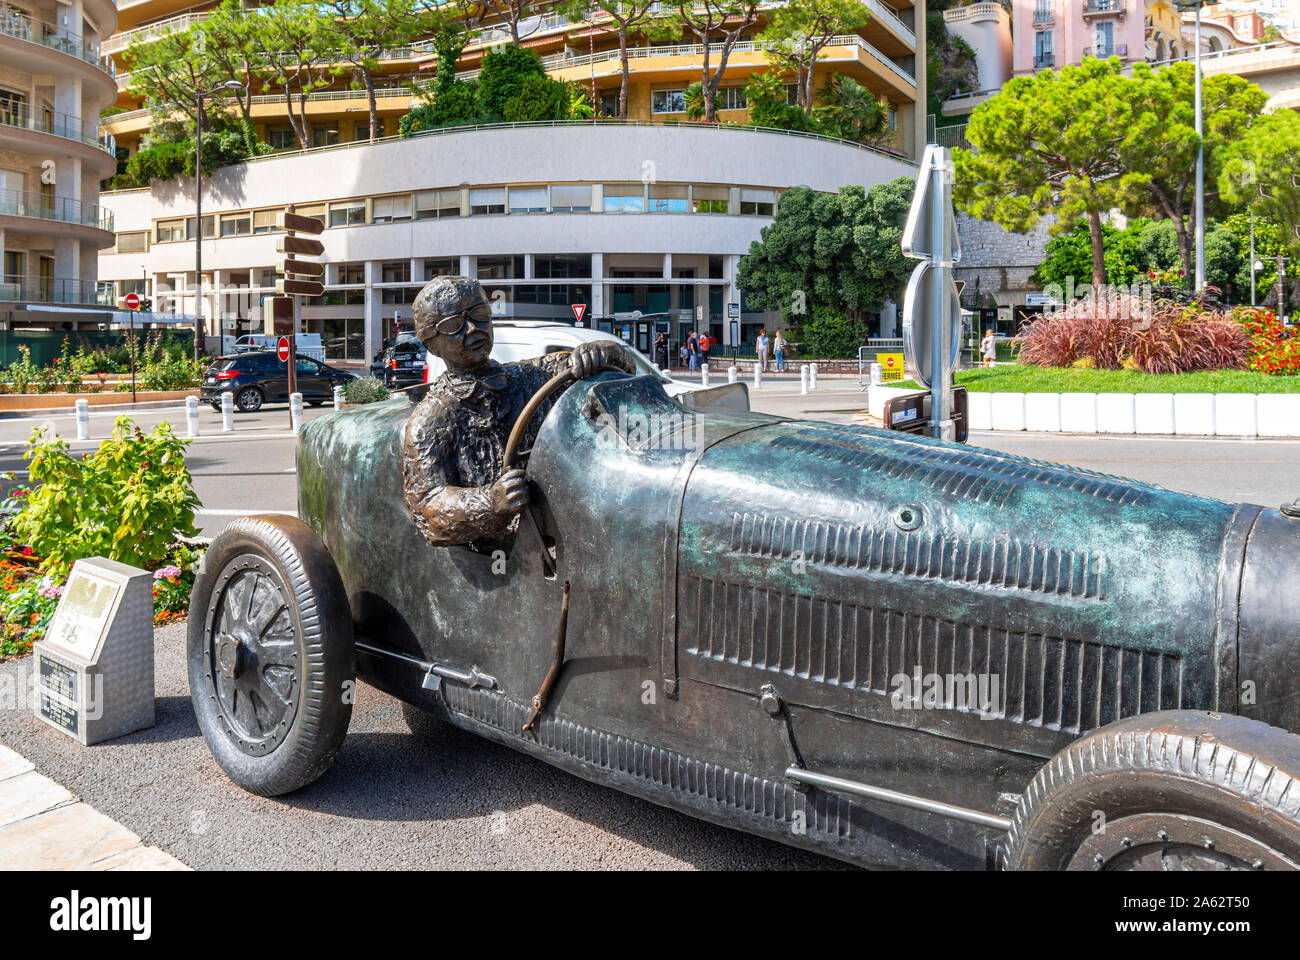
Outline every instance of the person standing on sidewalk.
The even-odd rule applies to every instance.
[[[785,358],[786,342],[780,330],[775,333],[773,343],[773,347],[776,366],[776,372],[786,372]]]
[[[661,331],[656,337],[654,344],[654,355],[656,364],[659,364],[665,370],[669,369],[669,347],[667,334]]]
[[[982,366],[987,367],[995,365],[996,357],[996,344],[994,334],[992,330],[987,329],[981,344]]]
[[[688,354],[688,368],[690,372],[695,372],[698,370],[700,354],[700,348],[697,334],[693,332],[689,337],[687,342]]]
[[[757,361],[761,370],[766,373],[766,364],[769,341],[765,328],[760,328],[756,341],[756,347]]]

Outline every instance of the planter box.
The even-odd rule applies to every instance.
[[[969,392],[967,397],[968,403],[969,430],[992,430],[992,393],[982,392]]]
[[[1175,434],[1180,435],[1212,436],[1215,432],[1215,395],[1207,393],[1174,394],[1174,416]]]
[[[1300,437],[1300,394],[1259,394],[1257,398],[1256,412],[1258,435],[1262,437]]]
[[[1025,403],[1025,393],[992,393],[991,409],[992,429],[999,431],[1024,431],[1026,426]]]
[[[1174,394],[1154,393],[1140,393],[1134,395],[1135,433],[1147,435],[1173,435],[1175,431],[1174,408]]]
[[[71,412],[77,400],[85,399],[91,407],[118,404],[131,405],[131,396],[129,392],[102,392],[93,394],[74,394],[58,393],[36,394],[10,394],[0,395],[0,411],[15,411],[65,409]],[[138,402],[175,400],[183,400],[190,396],[199,396],[198,387],[185,390],[171,391],[137,391],[136,397]]]
[[[1060,402],[1061,431],[1068,433],[1097,433],[1097,393],[1061,393]]]
[[[1221,436],[1232,436],[1253,437],[1257,435],[1256,394],[1219,393],[1215,395],[1215,434]]]
[[[1024,394],[1025,429],[1034,432],[1061,432],[1061,395],[1056,393],[1047,393],[1032,392]]]
[[[1133,434],[1135,430],[1135,418],[1134,395],[1130,393],[1098,393],[1096,403],[1097,432],[1108,434]]]

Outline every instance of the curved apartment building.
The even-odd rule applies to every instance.
[[[443,130],[415,137],[271,155],[221,169],[204,182],[202,312],[208,331],[237,335],[266,329],[261,300],[274,292],[276,254],[275,213],[289,203],[324,222],[325,296],[302,307],[304,330],[322,334],[330,360],[368,361],[401,317],[409,323],[415,293],[439,273],[478,277],[504,317],[573,319],[572,305],[585,305],[587,322],[623,332],[644,349],[660,329],[677,342],[687,330],[708,328],[724,346],[731,342],[731,320],[739,320],[740,343],[750,343],[766,316],[748,310],[735,282],[738,260],[771,221],[782,191],[798,185],[833,193],[845,184],[873,185],[901,176],[915,176],[915,165],[891,155],[828,138],[738,127],[577,122]],[[171,183],[103,195],[116,220],[117,247],[99,258],[101,278],[116,281],[121,295],[146,282],[158,312],[194,314],[194,197],[188,184]],[[879,319],[881,335],[894,335],[894,318]]]
[[[117,28],[117,11],[112,0],[5,0],[0,3],[0,248],[3,252],[3,273],[0,277],[0,325],[73,326],[80,319],[95,319],[91,308],[109,303],[96,285],[98,252],[114,243],[113,215],[98,204],[98,182],[113,173],[115,163],[112,139],[100,133],[99,114],[118,97],[112,61],[104,56],[100,44]]]
[[[912,0],[861,0],[871,17],[858,32],[833,38],[818,57],[818,73],[823,79],[833,72],[853,77],[890,105],[895,150],[915,156],[916,100],[914,13]],[[520,45],[536,51],[552,77],[589,85],[605,115],[615,115],[621,74],[617,34],[609,14],[595,9],[577,20],[554,12],[526,18],[519,23]],[[124,55],[132,43],[147,42],[168,31],[183,30],[204,18],[215,3],[183,0],[125,0],[120,5],[120,31],[106,42],[103,49],[118,62],[118,112],[105,123],[123,149],[133,152],[150,125],[149,112],[130,96]],[[701,75],[703,46],[682,40],[647,44],[635,39],[628,52],[630,79],[628,120],[684,120],[681,92]],[[430,84],[437,59],[429,42],[384,50],[377,69],[378,105],[384,135],[396,134],[398,119],[414,105],[409,83]],[[310,93],[307,109],[312,146],[325,146],[369,138],[367,103],[364,91],[349,89],[346,75],[331,88]],[[762,10],[779,4],[763,4],[758,22],[735,44],[720,86],[719,120],[744,124],[748,116],[743,89],[749,75],[774,69],[755,38],[763,26]],[[258,136],[276,148],[296,149],[282,97],[276,90],[257,88],[251,111]],[[485,51],[512,40],[506,27],[487,27],[466,47],[458,61],[458,74],[468,79],[476,74]],[[715,65],[720,44],[712,44]]]

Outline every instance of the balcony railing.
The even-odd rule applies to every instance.
[[[112,75],[115,69],[110,60],[102,55],[98,41],[91,39],[79,39],[62,34],[54,26],[31,18],[9,7],[5,7],[0,13],[0,34],[35,43],[76,57],[99,68]]]
[[[196,24],[206,20],[209,14],[205,12],[183,14],[118,33],[104,40],[100,49],[105,53],[116,53],[126,50],[133,42],[151,40],[170,32],[183,31]]]
[[[73,140],[112,152],[107,138],[100,138],[97,122],[83,122],[80,118],[53,111],[33,111],[28,104],[7,104],[0,101],[0,125],[42,132]]]
[[[1053,7],[1049,5],[1044,6],[1040,5],[1035,8],[1033,16],[1033,21],[1034,25],[1043,25],[1053,23],[1056,15]]]
[[[7,190],[1,190],[0,195],[0,215],[27,217],[77,224],[94,227],[111,232],[113,228],[113,213],[99,205],[36,193]]]
[[[1035,55],[1034,61],[1034,69],[1039,70],[1053,67],[1055,63],[1055,56],[1053,52],[1048,52]]]
[[[1099,59],[1106,59],[1112,56],[1127,57],[1127,43],[1113,43],[1107,46],[1084,47],[1082,51],[1082,57],[1095,56]]]
[[[1085,0],[1083,14],[1087,16],[1119,13],[1123,13],[1125,8],[1124,0]]]
[[[16,302],[31,301],[43,303],[91,304],[106,306],[115,306],[112,284],[69,278],[44,278],[13,275],[2,275],[0,279],[0,302]]]

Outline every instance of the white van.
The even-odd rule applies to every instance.
[[[499,319],[493,322],[494,345],[491,355],[494,360],[505,363],[535,358],[559,350],[569,350],[581,343],[606,340],[624,344],[634,355],[639,374],[654,376],[663,382],[665,391],[671,396],[682,396],[682,402],[689,406],[700,405],[695,395],[703,392],[701,384],[672,379],[635,348],[609,333],[556,321]],[[724,383],[708,388],[709,405],[722,408],[749,410],[748,389],[744,383],[728,384]],[[426,353],[425,383],[431,382],[445,371],[445,363],[432,353]]]

